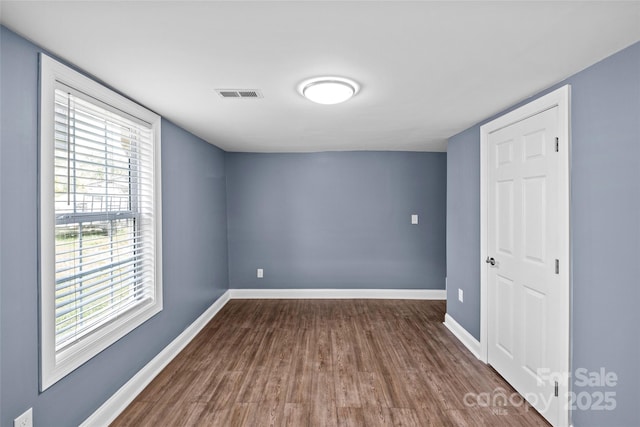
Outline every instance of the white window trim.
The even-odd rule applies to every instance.
[[[163,306],[162,289],[162,238],[161,163],[160,145],[161,137],[161,118],[156,114],[81,74],[41,53],[40,56],[40,156],[39,160],[40,182],[39,194],[40,200],[40,337],[40,390],[45,390],[96,355],[162,310]],[[54,91],[58,84],[63,84],[81,92],[109,106],[120,114],[125,113],[151,125],[153,132],[154,156],[153,160],[154,176],[155,258],[155,297],[153,302],[127,312],[119,318],[100,328],[56,356],[55,341],[55,259],[54,154]]]

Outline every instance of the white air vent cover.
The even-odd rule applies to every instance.
[[[263,98],[263,96],[259,90],[253,89],[216,89],[216,92],[223,98]]]

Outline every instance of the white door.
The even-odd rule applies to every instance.
[[[556,151],[556,139],[559,129],[559,107],[554,107],[489,133],[487,140],[487,198],[488,362],[553,425],[558,425],[560,400],[557,396],[556,375],[564,366],[562,360],[558,360],[563,344],[559,326],[568,309],[562,306],[561,284],[555,263],[561,257],[559,208],[562,202],[559,198],[561,163]]]

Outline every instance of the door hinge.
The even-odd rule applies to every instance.
[[[559,152],[559,139],[557,136],[555,139],[555,151],[558,152]]]
[[[557,381],[555,381],[554,392],[554,396],[557,397],[558,397],[559,391],[559,386]]]
[[[557,258],[555,261],[555,274],[559,274],[559,261]]]

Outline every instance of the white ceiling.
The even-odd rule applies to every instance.
[[[99,78],[144,105],[209,142],[229,151],[292,152],[335,150],[388,150],[445,151],[448,138],[481,120],[581,70],[640,39],[640,1],[549,1],[343,2],[145,1],[135,2],[5,1],[0,1],[2,24]],[[320,75],[335,75],[353,78],[363,87],[356,97],[343,104],[331,106],[313,104],[295,91],[301,80]],[[264,99],[222,99],[214,92],[218,89],[261,89]]]

